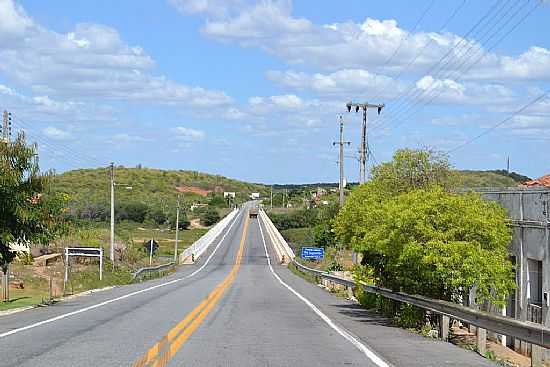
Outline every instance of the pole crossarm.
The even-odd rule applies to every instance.
[[[352,108],[354,108],[356,113],[363,109],[363,116],[361,130],[361,139],[359,151],[360,157],[360,169],[359,180],[360,184],[365,183],[366,179],[366,170],[369,151],[368,147],[367,126],[367,110],[370,108],[376,108],[379,116],[386,104],[372,104],[367,102],[361,103],[348,102],[346,105],[348,112],[351,112]]]

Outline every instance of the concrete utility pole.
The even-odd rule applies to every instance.
[[[175,239],[174,258],[174,263],[177,264],[178,258],[177,260],[178,247],[178,243],[179,237],[178,239],[179,231],[179,224],[180,204],[180,196],[178,193],[177,200],[176,220],[176,232]]]
[[[344,141],[344,123],[341,115],[339,118],[340,125],[340,129],[339,142],[333,142],[333,145],[339,145],[339,206],[343,208],[344,202],[344,145],[349,145],[352,143]]]
[[[111,162],[110,167],[110,175],[111,197],[110,220],[110,259],[112,263],[114,268],[115,257],[114,244],[114,237],[115,233],[114,228],[115,224],[114,211],[114,199],[115,201],[114,194],[115,187],[114,174],[114,164],[115,163]]]
[[[273,186],[271,186],[270,201],[270,209],[273,209]]]
[[[132,186],[127,185],[118,183],[118,185],[115,181],[115,171],[114,164],[115,163],[111,162],[110,167],[110,179],[111,193],[110,228],[110,259],[113,265],[113,269],[114,271],[115,257],[115,190],[116,186],[126,186],[126,189],[131,190],[133,189]]]
[[[363,110],[363,118],[361,132],[361,141],[359,150],[360,156],[360,176],[359,180],[361,184],[365,183],[366,179],[366,169],[368,149],[367,146],[368,142],[367,131],[367,112],[368,108],[377,108],[378,114],[380,114],[385,105],[381,104],[357,103],[349,102],[345,105],[350,113],[352,108],[354,108],[356,113],[361,109]]]
[[[3,142],[7,143],[10,141],[11,135],[11,123],[12,125],[11,119],[11,115],[8,111],[4,110],[3,115],[1,131],[1,138]]]

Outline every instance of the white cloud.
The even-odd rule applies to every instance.
[[[332,73],[325,74],[319,73],[311,74],[303,72],[285,71],[268,71],[266,75],[271,80],[291,88],[301,90],[310,90],[322,95],[341,95],[349,98],[349,94],[357,94],[374,96],[375,95],[379,98],[394,98],[405,91],[405,85],[387,76],[371,73],[366,70],[360,69],[343,69]]]
[[[404,29],[393,19],[382,20],[367,18],[362,22],[346,21],[327,24],[316,24],[307,19],[292,16],[292,0],[267,0],[248,5],[241,1],[234,11],[227,11],[227,7],[223,7],[224,11],[216,11],[219,6],[218,1],[181,0],[172,2],[187,5],[200,3],[200,11],[186,11],[190,13],[201,13],[209,15],[201,31],[207,36],[224,41],[234,41],[245,47],[256,47],[278,56],[292,64],[305,64],[333,70],[346,69],[379,69],[384,72],[391,71],[426,72],[427,68],[446,56],[445,60],[456,60],[445,65],[443,74],[452,77],[493,79],[491,80],[550,78],[550,50],[540,47],[534,47],[517,57],[489,53],[476,41],[468,40],[449,32],[410,32]],[[460,73],[465,58],[476,60],[482,55],[484,56],[467,75]],[[392,60],[386,65],[387,60],[393,56]]]
[[[142,136],[135,135],[131,135],[126,133],[119,133],[114,135],[111,139],[111,142],[117,144],[127,144],[136,143],[149,142],[153,141],[153,139],[144,137]]]
[[[206,135],[204,131],[192,129],[192,128],[181,127],[177,127],[172,130],[174,131],[176,139],[186,141],[198,141],[204,139],[205,135]]]
[[[15,5],[12,0],[0,0],[0,73],[19,84],[31,88],[36,94],[77,98],[90,98],[129,100],[157,104],[170,104],[194,107],[208,106],[227,106],[233,102],[224,92],[184,85],[153,73],[154,61],[141,47],[127,45],[116,30],[105,25],[84,23],[78,24],[67,34],[58,33],[47,29],[36,23],[25,14],[22,8]]]
[[[42,130],[42,133],[48,137],[57,140],[67,140],[71,138],[72,136],[71,134],[64,130],[59,129],[51,126],[49,126]]]

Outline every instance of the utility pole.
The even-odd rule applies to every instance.
[[[358,103],[349,102],[345,105],[350,113],[352,108],[354,108],[356,113],[361,109],[363,110],[363,117],[361,129],[361,141],[359,150],[360,156],[360,175],[359,180],[360,184],[365,183],[366,179],[366,169],[368,149],[367,146],[368,142],[367,131],[367,112],[368,108],[376,108],[378,112],[378,115],[380,115],[381,111],[384,108],[385,104],[380,104]]]
[[[282,196],[282,206],[284,209],[285,205],[285,193],[286,189],[283,189]]]
[[[510,171],[510,158],[511,157],[507,156],[507,172],[509,175]]]
[[[339,206],[343,208],[344,202],[344,145],[349,145],[352,143],[344,141],[344,124],[342,116],[339,117],[340,127],[339,142],[333,142],[333,145],[339,145]]]
[[[270,208],[272,211],[273,207],[273,186],[271,186],[270,201]]]
[[[179,224],[180,204],[180,196],[178,193],[177,200],[176,220],[176,230],[175,239],[174,258],[174,263],[177,264],[178,258],[177,259],[178,248],[178,244],[179,236],[178,238],[179,232]]]
[[[3,116],[1,130],[1,138],[3,142],[8,143],[9,143],[11,136],[11,123],[12,125],[11,118],[11,113],[4,109]]]
[[[127,185],[115,182],[115,171],[114,162],[110,162],[110,175],[111,197],[110,220],[110,259],[113,265],[113,269],[114,271],[115,257],[115,190],[116,186],[126,186],[126,189],[132,190],[132,186]]]
[[[115,163],[111,162],[110,167],[110,175],[111,197],[110,220],[110,259],[112,263],[114,268],[115,257],[114,244],[114,237],[115,233],[114,228],[115,224],[114,211],[114,199],[115,201],[114,194],[115,187],[114,174],[114,164]]]

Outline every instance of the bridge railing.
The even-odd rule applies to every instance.
[[[459,320],[485,330],[489,330],[499,334],[510,336],[535,345],[541,346],[545,348],[550,348],[550,329],[538,323],[523,321],[507,317],[501,316],[470,308],[457,304],[445,301],[433,299],[418,295],[412,295],[401,292],[395,292],[391,290],[362,283],[358,284],[351,280],[339,277],[326,272],[310,268],[294,260],[293,263],[299,270],[350,288],[361,287],[364,291],[382,296],[386,298],[401,302],[404,302],[440,315],[440,336],[444,339],[448,339],[449,318]]]
[[[147,267],[141,268],[134,272],[132,276],[132,280],[140,279],[140,278],[149,276],[155,273],[157,275],[168,270],[174,266],[175,265],[174,261],[169,263],[163,264],[157,266],[151,267]]]
[[[276,254],[280,262],[287,264],[295,258],[295,255],[292,249],[277,229],[269,217],[263,209],[260,209],[259,214],[260,220],[264,223],[267,233],[271,240],[275,248]]]

